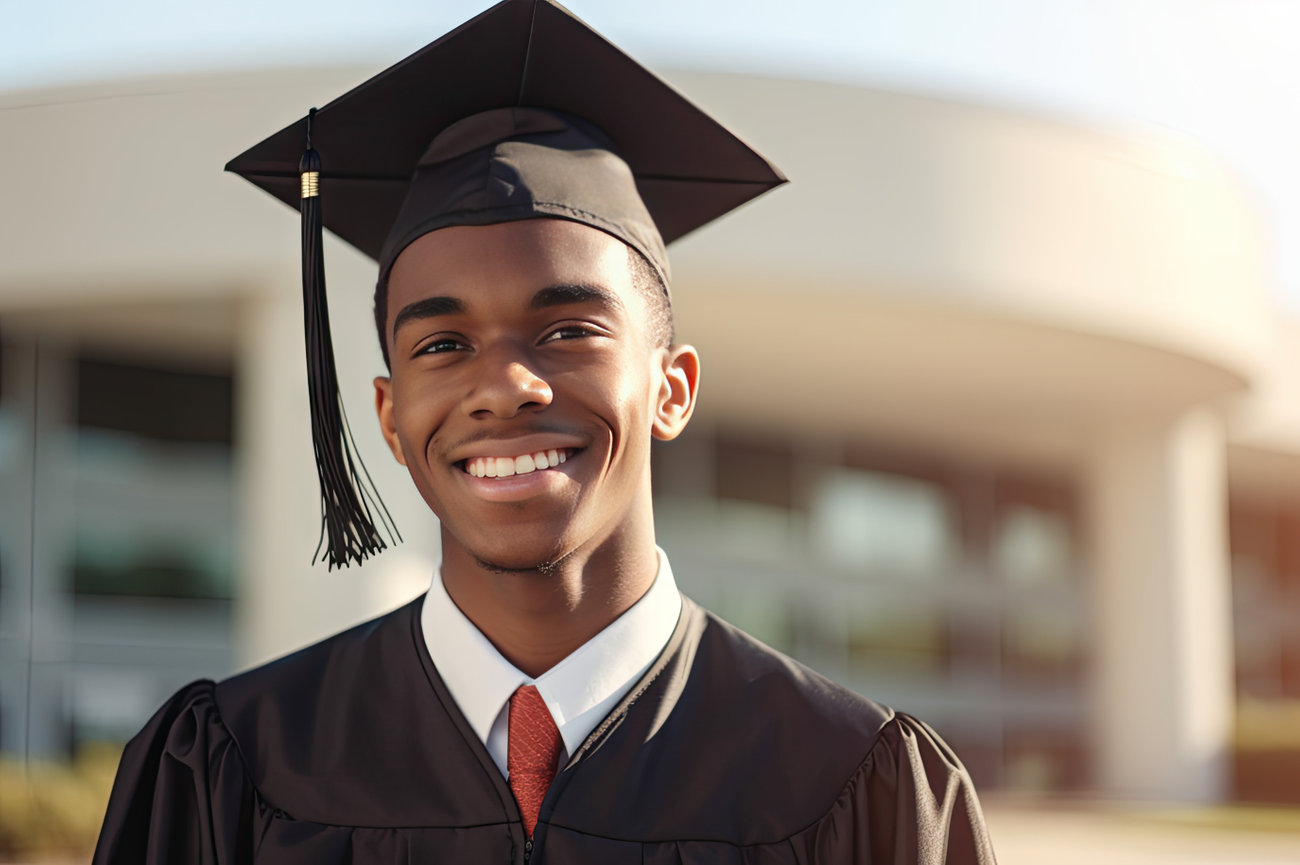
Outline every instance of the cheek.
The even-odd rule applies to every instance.
[[[411,381],[394,382],[394,425],[403,450],[408,459],[418,459],[425,454],[449,407],[444,388],[439,400],[439,392],[430,382]]]
[[[594,410],[607,416],[607,420],[619,426],[625,425],[628,416],[641,411],[647,384],[642,368],[626,363],[610,363],[602,366],[598,371],[587,370],[575,378],[575,385],[582,397],[588,401]]]
[[[628,371],[628,380],[631,384],[625,398],[630,405],[634,405],[638,414],[638,421],[644,426],[639,431],[649,435],[652,429],[653,422],[662,396],[664,377],[660,366],[652,360],[649,364],[638,364]]]
[[[647,403],[647,408],[652,419],[657,414],[659,406],[670,387],[667,376],[661,362],[654,360],[647,367],[646,375],[647,385],[646,389]]]
[[[639,365],[628,365],[616,381],[612,382],[606,392],[611,409],[611,421],[619,441],[615,442],[619,450],[636,450],[649,440],[651,434],[655,407],[658,401],[658,381]]]

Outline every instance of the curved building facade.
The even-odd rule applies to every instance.
[[[786,80],[681,73],[672,80],[784,168],[793,182],[673,248],[678,336],[699,346],[705,363],[701,406],[688,435],[656,452],[657,522],[682,587],[702,602],[851,687],[932,720],[985,783],[1025,789],[1088,787],[1130,797],[1212,800],[1228,795],[1227,761],[1238,700],[1300,698],[1300,639],[1287,551],[1300,537],[1300,392],[1291,322],[1276,308],[1261,227],[1249,200],[1216,165],[1185,143],[914,95]],[[0,95],[0,189],[0,483],[5,484],[0,536],[0,737],[5,750],[55,751],[83,739],[129,733],[168,692],[192,677],[223,675],[308,642],[420,593],[438,556],[436,526],[368,419],[372,377],[383,370],[369,316],[374,265],[335,240],[326,249],[342,387],[360,449],[407,541],[358,572],[310,565],[319,529],[303,377],[297,216],[219,169],[230,155],[363,77],[354,68],[157,78]]]

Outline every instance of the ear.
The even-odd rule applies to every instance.
[[[394,457],[399,464],[406,466],[406,462],[396,430],[394,415],[394,408],[391,378],[380,376],[374,379],[376,409],[382,433]]]
[[[667,441],[676,438],[685,428],[694,410],[699,385],[700,363],[698,352],[690,345],[677,345],[666,350],[662,358],[661,379],[654,414],[652,433],[656,439]]]

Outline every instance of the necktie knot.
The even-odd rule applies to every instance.
[[[519,687],[511,697],[509,706],[507,768],[509,784],[519,806],[527,837],[532,837],[537,821],[541,803],[556,773],[562,742],[559,731],[542,697],[533,685]]]

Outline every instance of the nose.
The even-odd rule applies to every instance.
[[[510,418],[523,411],[540,409],[552,404],[553,394],[550,385],[536,370],[536,364],[532,364],[523,352],[503,350],[483,353],[478,359],[480,374],[464,405],[466,412],[472,416]]]

